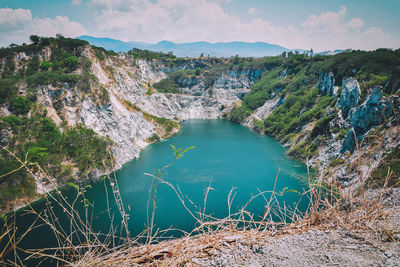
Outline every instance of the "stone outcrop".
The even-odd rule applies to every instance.
[[[271,115],[274,110],[278,105],[278,102],[281,101],[281,98],[277,98],[275,99],[267,100],[264,104],[264,105],[256,109],[255,112],[250,115],[243,124],[244,125],[250,128],[254,128],[254,120],[262,120],[266,118],[270,115]]]
[[[360,105],[354,113],[351,119],[351,126],[355,129],[356,133],[364,134],[364,133],[374,126],[381,124],[386,118],[393,115],[393,108],[390,99],[382,98],[383,90],[382,92],[382,87],[378,86],[373,89],[371,93],[362,105]]]
[[[356,143],[354,133],[356,134],[357,140],[361,141],[363,139],[363,135],[373,127],[382,124],[385,120],[387,118],[393,115],[393,109],[392,102],[390,98],[382,97],[383,93],[382,87],[378,86],[373,89],[371,93],[363,103],[359,107],[349,114],[349,117],[351,114],[351,125],[352,129],[347,132],[341,151],[343,153],[346,151],[354,151]]]
[[[319,74],[319,78],[317,86],[321,95],[332,95],[335,85],[335,78],[333,72],[323,73],[325,72],[320,72]]]
[[[234,100],[241,99],[245,94],[249,92],[251,87],[261,76],[264,70],[257,69],[253,70],[247,69],[241,69],[237,70],[231,70],[221,73],[217,79],[211,85],[207,83],[207,77],[197,77],[179,78],[176,82],[178,85],[181,92],[186,95],[199,96],[207,96],[217,98],[223,105],[230,104]]]
[[[350,109],[357,106],[361,93],[361,91],[358,83],[357,80],[351,77],[349,77],[344,79],[342,84],[343,88],[339,98],[337,102],[337,107],[341,110],[343,118],[347,118],[349,113]]]

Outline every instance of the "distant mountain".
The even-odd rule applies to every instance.
[[[116,52],[126,52],[133,48],[134,47],[138,46],[143,47],[151,45],[152,44],[148,44],[139,42],[124,42],[119,40],[108,38],[100,38],[89,36],[83,35],[85,36],[80,36],[76,38],[78,39],[85,40],[89,42],[91,44],[96,46],[103,47],[108,50],[113,50]]]
[[[106,49],[111,49],[117,52],[125,52],[133,48],[145,49],[153,51],[168,52],[172,51],[175,56],[182,57],[197,57],[201,54],[219,57],[228,57],[238,55],[244,57],[258,57],[279,55],[285,51],[291,51],[291,50],[278,45],[271,44],[263,42],[223,42],[215,43],[203,42],[181,43],[175,43],[168,41],[164,41],[154,44],[139,42],[125,42],[118,40],[107,38],[100,38],[88,36],[81,36],[77,39],[85,40],[94,45],[103,47]]]

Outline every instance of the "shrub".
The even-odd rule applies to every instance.
[[[311,142],[310,139],[307,140],[298,144],[294,147],[288,152],[291,156],[304,160],[314,155],[318,152],[316,144]]]
[[[36,73],[38,71],[40,63],[40,59],[39,59],[38,55],[34,55],[29,63],[26,71],[26,75],[32,75]]]
[[[160,137],[155,133],[153,133],[151,137],[150,137],[146,140],[148,143],[152,143],[156,142],[160,140]]]
[[[46,71],[48,72],[40,72],[26,78],[26,80],[28,84],[28,86],[32,87],[34,86],[41,85],[54,84],[60,82],[67,82],[69,83],[78,81],[78,76],[74,74],[67,74],[57,73]]]
[[[251,110],[244,105],[242,105],[242,106],[234,108],[229,117],[229,119],[233,122],[240,124],[246,120],[251,114]]]
[[[14,82],[8,79],[0,79],[0,104],[2,104],[6,103],[12,99],[17,93],[17,89],[14,84]]]
[[[66,69],[66,72],[71,72],[77,69],[79,65],[79,59],[77,57],[73,56],[67,56],[63,61],[63,65]]]
[[[399,186],[400,174],[400,147],[395,147],[391,152],[386,155],[380,163],[378,167],[373,171],[369,179],[367,180],[366,185],[368,187],[377,188],[381,188],[387,182],[386,186],[392,186],[396,185]],[[390,170],[391,172],[391,176],[388,176]]]
[[[151,50],[143,50],[136,48],[134,48],[129,51],[128,50],[128,54],[132,56],[136,59],[137,58],[149,60],[149,61],[154,59],[163,60],[171,60],[176,59],[176,56],[172,54],[172,52],[167,53],[150,51]]]
[[[11,100],[10,106],[10,110],[16,115],[24,115],[28,113],[32,105],[32,102],[24,97],[23,96],[19,96]]]
[[[330,122],[336,115],[333,114],[325,117],[323,117],[317,121],[312,130],[310,134],[311,137],[314,138],[319,135],[326,135],[330,133],[330,129],[329,124]]]
[[[52,63],[48,61],[43,61],[39,66],[39,68],[43,71],[45,71],[49,70],[50,66],[51,68]]]
[[[174,81],[173,79],[168,77],[168,78],[162,80],[157,83],[153,84],[153,86],[158,92],[165,93],[172,93],[179,94],[181,93],[179,90],[178,86]]]

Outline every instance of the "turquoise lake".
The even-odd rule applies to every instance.
[[[195,149],[190,150],[172,166],[165,170],[163,178],[179,188],[183,194],[191,200],[192,204],[186,199],[186,204],[194,211],[203,210],[205,193],[208,186],[213,188],[208,195],[206,213],[220,219],[228,215],[228,207],[227,200],[230,189],[235,188],[236,195],[232,205],[231,212],[237,211],[250,200],[251,196],[263,191],[272,190],[278,169],[280,170],[276,188],[278,192],[285,187],[297,190],[301,192],[307,176],[306,166],[300,162],[289,159],[285,154],[285,150],[282,145],[271,138],[253,133],[246,127],[223,120],[189,120],[182,123],[182,127],[180,133],[173,137],[150,146],[141,153],[139,159],[132,161],[116,172],[124,205],[130,209],[130,218],[129,225],[133,235],[142,231],[147,220],[147,203],[152,182],[152,178],[143,173],[152,173],[175,160],[170,144],[183,149],[195,145]],[[192,231],[195,221],[185,209],[172,189],[165,184],[159,183],[157,188],[155,224],[157,228],[166,229],[172,226],[186,231]],[[97,184],[88,194],[89,199],[97,206],[104,207],[104,184]],[[265,201],[260,197],[250,205],[248,210],[259,216],[263,215]],[[298,200],[299,194],[289,193],[281,197],[281,201],[289,205]],[[107,225],[98,225],[102,228],[107,228]]]
[[[152,173],[175,160],[170,143],[179,148],[196,147],[189,151],[172,166],[164,171],[163,179],[168,181],[180,189],[182,193],[192,201],[194,206],[186,199],[187,206],[196,213],[195,205],[203,210],[205,192],[208,186],[213,188],[208,195],[206,214],[218,218],[222,218],[228,215],[228,204],[227,200],[230,189],[235,188],[236,195],[232,203],[231,213],[235,212],[246,204],[252,196],[262,191],[273,190],[276,174],[280,168],[276,191],[280,191],[286,187],[302,192],[306,185],[307,170],[305,165],[298,161],[292,160],[285,155],[286,149],[279,143],[267,136],[261,136],[252,132],[246,127],[223,120],[189,120],[182,123],[181,131],[173,137],[151,145],[142,151],[139,158],[128,163],[116,172],[123,201],[126,208],[130,215],[129,226],[132,236],[136,235],[145,229],[147,222],[147,205],[152,182],[152,178],[143,173]],[[161,229],[176,228],[189,232],[196,226],[195,221],[185,209],[172,189],[165,184],[159,183],[157,190],[155,222],[155,227]],[[93,227],[96,232],[107,233],[110,227],[110,220],[106,211],[107,207],[105,185],[103,181],[98,181],[85,195],[94,206],[93,213]],[[53,236],[45,232],[50,230],[44,226],[30,233],[22,244],[25,248],[36,247],[51,247],[52,238],[37,238],[44,235]],[[261,197],[251,203],[247,210],[255,214],[254,218],[258,219],[263,216],[266,201]],[[289,206],[299,200],[299,194],[290,192],[279,198],[281,202]],[[111,213],[115,214],[115,224],[119,225],[119,217],[109,185],[106,185],[111,205]],[[52,207],[62,222],[62,211],[56,207]],[[64,191],[71,198],[75,194],[73,188]],[[31,219],[22,216],[18,219],[25,224]],[[171,231],[169,235],[179,236],[179,232]],[[44,205],[39,202],[35,206]]]

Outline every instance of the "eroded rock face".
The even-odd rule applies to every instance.
[[[364,133],[374,126],[381,124],[385,119],[393,114],[393,108],[390,99],[382,98],[383,90],[382,92],[382,87],[378,86],[373,89],[372,92],[365,101],[355,112],[352,117],[351,122],[351,126],[355,129],[356,133],[364,134]]]
[[[342,85],[343,83],[343,89],[341,93],[337,103],[337,107],[341,110],[343,118],[347,118],[350,109],[357,106],[361,93],[361,91],[358,83],[356,79],[355,79],[351,77],[344,79]]]
[[[281,98],[274,98],[276,99],[267,100],[264,104],[264,105],[256,109],[254,113],[251,114],[243,124],[244,125],[250,128],[254,128],[254,120],[262,120],[266,118],[270,115],[271,115],[274,110],[278,105],[278,102],[281,101]]]
[[[346,151],[354,151],[356,143],[354,133],[356,134],[357,140],[361,141],[363,139],[363,135],[372,128],[383,123],[385,119],[393,115],[393,109],[392,102],[390,98],[382,97],[383,93],[383,90],[381,86],[376,86],[371,93],[364,102],[356,110],[355,108],[353,112],[349,112],[349,118],[351,115],[351,125],[352,129],[347,132],[341,151],[343,153]]]
[[[321,95],[330,95],[332,94],[334,90],[335,80],[333,72],[330,72],[326,73],[320,72],[319,75],[319,80],[317,86]]]

